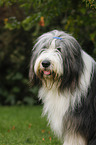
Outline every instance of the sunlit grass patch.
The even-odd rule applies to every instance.
[[[46,119],[41,117],[42,108],[41,106],[29,107],[21,106],[23,107],[0,107],[0,145],[60,145],[60,143],[57,138],[56,139],[53,133],[52,133],[50,129],[47,125]]]

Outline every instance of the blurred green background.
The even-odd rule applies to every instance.
[[[29,84],[29,80],[28,76],[31,53],[32,48],[37,37],[46,32],[55,29],[62,30],[72,34],[79,42],[84,50],[92,56],[96,61],[96,5],[95,0],[25,0],[0,0],[0,105],[20,105],[24,104],[27,105],[32,105],[39,104],[37,97],[38,88],[39,87],[35,86],[31,88]]]

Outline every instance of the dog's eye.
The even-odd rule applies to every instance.
[[[61,52],[61,48],[58,47],[57,50]]]

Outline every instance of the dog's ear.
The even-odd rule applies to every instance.
[[[61,77],[61,82],[60,89],[63,90],[65,89],[63,88],[68,88],[72,90],[76,88],[76,86],[80,85],[79,84],[79,79],[83,71],[84,66],[82,56],[81,50],[81,46],[79,44],[76,40],[76,39],[72,37],[68,37],[71,39],[68,40],[64,39],[64,47],[62,52],[63,64],[64,68],[63,66],[63,75]]]
[[[30,85],[32,86],[39,85],[39,80],[34,71],[34,58],[32,56],[30,64],[29,75]]]

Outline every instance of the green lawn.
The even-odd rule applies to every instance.
[[[42,108],[41,106],[29,107],[21,106],[23,107],[18,107],[14,106],[16,107],[0,107],[0,145],[61,145],[61,144],[51,131],[49,127],[47,125],[46,119],[41,117]]]

